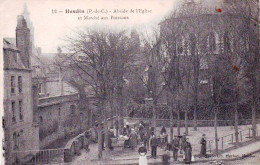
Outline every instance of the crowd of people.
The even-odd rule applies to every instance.
[[[187,137],[185,133],[179,136],[174,136],[173,141],[168,141],[168,135],[165,127],[162,127],[161,131],[159,136],[156,136],[155,129],[148,124],[141,121],[140,123],[131,126],[127,125],[125,126],[122,132],[122,136],[127,138],[124,141],[124,148],[130,148],[135,151],[136,151],[139,142],[141,146],[138,150],[139,156],[140,154],[139,161],[139,165],[147,165],[147,152],[151,150],[151,158],[157,159],[157,147],[161,147],[164,151],[162,158],[163,164],[168,165],[171,155],[172,151],[173,159],[174,161],[178,161],[178,154],[182,154],[184,162],[188,164],[192,162],[194,158],[192,155],[192,146]],[[87,140],[84,141],[84,145],[87,152],[89,151],[89,147],[90,139],[97,142],[97,130],[93,128],[86,132],[85,137]],[[207,135],[203,134],[200,142],[201,148],[200,157],[207,157],[206,150],[206,136]],[[115,138],[114,134],[112,129],[108,131],[108,148],[113,151],[112,142],[112,138]],[[103,132],[102,137],[102,147],[104,150],[104,144],[105,136]]]
[[[139,160],[139,164],[141,165],[145,165],[147,164],[147,160],[146,155],[150,148],[151,150],[151,158],[156,158],[157,154],[157,147],[161,147],[164,148],[164,152],[162,156],[162,158],[163,164],[168,165],[171,156],[171,152],[172,152],[174,161],[178,161],[178,155],[179,153],[183,155],[183,160],[186,164],[190,164],[193,160],[194,158],[192,154],[192,146],[187,137],[185,133],[183,135],[179,136],[174,136],[173,140],[170,143],[168,140],[168,136],[165,127],[162,127],[161,132],[160,130],[160,135],[156,137],[153,128],[150,128],[146,126],[141,122],[140,121],[139,131],[140,137],[143,142],[142,146],[140,147],[138,151],[140,156]],[[200,142],[201,146],[200,157],[207,157],[206,150],[206,136],[207,135],[203,134]]]

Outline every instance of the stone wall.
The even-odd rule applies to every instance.
[[[72,94],[77,92],[72,86],[67,83],[68,82],[62,81],[63,88],[62,86],[61,88],[61,84],[58,77],[53,78],[49,77],[46,80],[46,93],[50,96],[57,96],[61,95],[61,91],[63,90],[63,95],[65,95]],[[62,88],[64,89],[61,89]]]
[[[45,148],[52,143],[59,139],[66,137],[70,137],[75,135],[81,132],[87,128],[87,122],[88,116],[87,111],[80,109],[78,105],[80,101],[78,94],[74,94],[72,95],[67,95],[52,97],[43,98],[39,99],[38,111],[39,115],[39,132],[40,144],[40,148]]]

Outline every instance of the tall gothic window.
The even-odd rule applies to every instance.
[[[214,32],[211,32],[209,36],[209,50],[212,52],[216,50],[216,40]]]
[[[207,37],[203,37],[200,43],[200,52],[205,53],[207,52],[208,46]]]
[[[226,52],[230,52],[231,51],[231,47],[230,38],[228,32],[225,32],[224,35],[224,51]]]
[[[190,34],[189,39],[190,37],[190,51],[193,56],[195,54],[196,46],[196,38],[194,34]]]
[[[183,41],[181,36],[179,34],[176,38],[177,46],[177,52],[178,54],[182,54],[183,52]]]

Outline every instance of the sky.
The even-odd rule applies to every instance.
[[[17,15],[19,15],[23,12],[24,4],[26,3],[30,15],[30,19],[34,26],[34,31],[35,45],[42,48],[42,53],[54,53],[57,51],[57,47],[64,44],[63,39],[65,35],[71,35],[73,30],[77,28],[81,28],[108,29],[106,28],[119,30],[124,29],[130,30],[134,28],[138,30],[148,30],[157,25],[176,5],[179,0],[94,0],[41,0],[21,0],[17,1],[9,0],[0,0],[0,21],[1,19],[0,28],[0,37],[15,37],[15,30],[17,22]],[[82,17],[87,16],[91,17],[96,16],[107,16],[110,18],[111,15],[116,16],[128,16],[130,20],[78,20],[78,17]],[[96,9],[100,10],[101,9],[107,10],[112,12],[107,14],[89,14],[85,13],[77,14],[68,14],[64,13],[66,9],[75,10],[80,9],[86,11],[89,9],[93,10]],[[132,9],[136,12],[136,9],[143,9],[152,10],[152,12],[144,14],[137,13],[119,14],[113,13],[114,9],[124,10],[128,10],[128,12]],[[56,9],[58,11],[63,11],[63,13],[53,14],[52,11]]]

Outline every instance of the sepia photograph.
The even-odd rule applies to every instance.
[[[8,165],[138,165],[166,165],[181,164],[208,165],[260,165],[260,44],[260,4],[259,0],[89,0],[0,0],[0,53],[2,57],[0,61],[0,108],[1,124],[0,135],[1,165]]]

